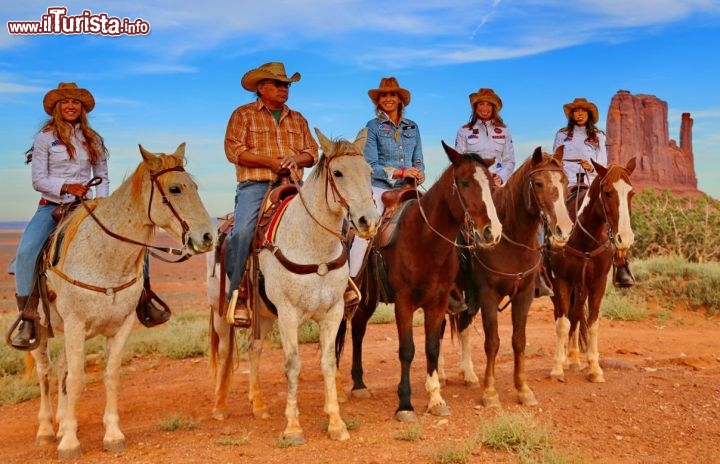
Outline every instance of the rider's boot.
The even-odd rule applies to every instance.
[[[466,311],[468,307],[465,301],[462,293],[457,285],[453,285],[453,287],[450,292],[449,296],[448,309],[451,314],[457,314],[461,312]]]
[[[35,293],[29,296],[20,296],[16,295],[17,307],[21,314],[22,320],[16,334],[11,340],[11,345],[15,348],[22,350],[27,350],[36,337],[35,328],[35,321],[38,316],[38,306],[39,298]]]
[[[613,265],[614,269],[613,282],[614,286],[618,288],[625,288],[632,287],[635,282],[634,276],[630,270],[628,258],[620,258],[615,256]]]
[[[547,284],[543,271],[536,273],[535,288],[535,297],[550,296],[554,296],[554,293],[551,287]]]

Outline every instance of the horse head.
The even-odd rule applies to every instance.
[[[598,175],[588,193],[589,198],[592,194],[598,199],[598,203],[602,209],[601,213],[607,223],[609,239],[617,249],[623,251],[628,249],[634,241],[634,233],[631,226],[631,201],[634,194],[630,177],[636,166],[636,158],[632,157],[625,165],[613,164],[605,167],[592,160],[593,165]]]
[[[499,220],[492,196],[494,184],[488,168],[494,161],[490,159],[483,159],[475,154],[462,154],[450,147],[442,141],[442,145],[452,165],[453,177],[453,189],[459,201],[449,203],[451,214],[468,228],[472,228],[473,243],[483,247],[492,247],[498,243],[502,234],[502,226]]]
[[[551,245],[555,247],[563,247],[569,239],[573,224],[571,220],[565,203],[568,181],[562,162],[564,147],[560,145],[553,155],[542,152],[541,146],[535,149],[529,162],[527,175],[528,191],[526,202],[526,207],[530,209],[537,208],[546,228]]]
[[[199,196],[197,185],[185,170],[185,144],[183,141],[173,154],[152,153],[139,146],[143,160],[138,167],[133,177],[133,190],[147,203],[147,217],[151,226],[162,228],[192,253],[203,253],[212,250],[215,240],[215,231],[210,217]]]
[[[322,169],[315,170],[325,176],[327,201],[331,207],[344,208],[348,213],[349,221],[360,237],[365,238],[372,238],[376,233],[379,220],[379,214],[373,199],[371,184],[371,168],[363,156],[363,152],[367,136],[367,128],[362,129],[358,134],[354,142],[340,139],[334,141],[327,138],[319,129],[315,128],[323,153],[318,163]]]

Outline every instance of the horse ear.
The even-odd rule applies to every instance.
[[[143,148],[141,144],[139,144],[140,152],[144,160],[148,165],[151,171],[159,167],[160,162],[159,156],[152,153]]]
[[[608,171],[607,167],[604,166],[592,159],[590,160],[596,172],[602,177],[604,177]]]
[[[540,163],[541,162],[543,158],[543,154],[542,149],[539,145],[534,151],[532,155],[532,159],[534,164]]]
[[[632,157],[627,163],[625,167],[625,168],[628,172],[628,174],[632,174],[636,166],[636,157]]]
[[[354,145],[358,148],[360,152],[364,152],[365,145],[366,145],[368,129],[365,127],[359,131],[354,142]]]
[[[448,157],[453,164],[457,162],[461,157],[462,155],[453,148],[449,146],[442,140],[441,139],[441,143],[444,150],[448,156]]]
[[[333,145],[332,141],[325,136],[318,128],[314,128],[316,134],[320,142],[320,145],[325,156],[330,156],[332,153]]]
[[[552,157],[556,159],[561,162],[564,155],[564,145],[561,145],[557,147]]]
[[[175,152],[175,155],[181,158],[185,158],[185,154],[186,142],[182,142],[178,147]]]

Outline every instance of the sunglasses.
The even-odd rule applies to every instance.
[[[277,80],[265,80],[260,83],[267,84],[272,84],[274,87],[279,88],[281,87],[288,88],[291,86],[291,83]]]

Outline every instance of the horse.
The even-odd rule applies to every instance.
[[[344,295],[349,276],[345,238],[340,233],[346,216],[359,236],[369,239],[375,234],[379,218],[371,190],[371,168],[362,155],[368,130],[362,129],[354,142],[343,140],[331,141],[315,128],[323,153],[296,196],[290,199],[275,232],[274,245],[260,249],[258,259],[267,299],[276,308],[278,324],[285,360],[284,364],[288,390],[285,412],[287,421],[282,438],[294,445],[306,443],[299,421],[297,403],[298,380],[301,364],[298,352],[298,326],[308,319],[316,320],[320,328],[321,369],[324,377],[325,399],[324,409],[329,419],[328,432],[330,439],[349,440],[347,427],[340,416],[336,383],[335,337],[344,314]],[[233,366],[234,329],[221,315],[217,297],[220,283],[219,261],[208,258],[208,300],[211,306],[211,335],[210,358],[215,380],[213,417],[221,421],[227,417],[225,405]],[[269,413],[261,394],[259,382],[259,365],[264,337],[272,327],[275,316],[266,309],[254,311],[253,334],[250,350],[250,382],[248,395],[255,418],[268,418]],[[301,273],[280,261],[278,252],[287,260],[313,269],[308,273]]]
[[[41,325],[38,348],[32,352],[40,385],[39,426],[36,437],[37,444],[48,444],[54,440],[49,380],[50,362],[48,347],[50,331],[64,334],[64,341],[57,360],[58,378],[58,400],[55,418],[58,424],[58,457],[62,459],[76,459],[83,453],[77,435],[78,422],[76,410],[84,387],[85,365],[84,345],[86,340],[97,335],[105,336],[107,361],[104,376],[106,403],[103,418],[105,429],[103,449],[114,453],[126,449],[127,441],[119,425],[118,398],[120,370],[124,345],[134,326],[135,310],[143,290],[143,263],[146,250],[155,230],[161,228],[183,245],[181,261],[190,255],[210,251],[216,239],[213,224],[199,196],[196,183],[185,170],[185,142],[172,154],[152,153],[139,146],[142,160],[132,175],[121,184],[110,196],[93,202],[85,201],[59,225],[52,237],[48,254],[48,267],[45,271],[48,307],[50,327],[45,319]]]
[[[611,164],[607,168],[593,161],[593,165],[597,175],[588,189],[579,189],[576,198],[569,203],[570,214],[576,224],[563,252],[553,251],[550,256],[550,278],[554,288],[553,304],[557,340],[550,377],[564,382],[564,367],[567,363],[571,369],[579,367],[579,353],[581,348],[585,351],[589,367],[587,377],[590,382],[599,383],[604,382],[604,375],[599,363],[598,339],[599,331],[599,312],[615,250],[625,254],[635,239],[631,224],[631,201],[633,194],[630,177],[635,167],[635,158],[631,158],[626,165]]]
[[[495,362],[500,342],[498,332],[498,313],[512,303],[512,345],[514,356],[514,384],[520,404],[530,406],[538,403],[526,380],[524,357],[527,315],[534,295],[534,283],[541,266],[542,251],[537,239],[538,228],[542,226],[546,227],[547,239],[553,247],[562,247],[570,236],[572,225],[565,203],[568,180],[563,168],[561,147],[554,155],[545,154],[538,146],[531,155],[510,177],[505,185],[495,191],[493,197],[503,229],[502,240],[492,249],[476,248],[470,253],[463,270],[458,274],[457,285],[466,292],[468,310],[450,318],[453,334],[459,333],[461,352],[460,370],[466,384],[479,386],[470,355],[470,326],[477,313],[481,311],[485,343],[486,365],[481,402],[485,407],[499,407],[500,403],[495,387]],[[501,309],[499,305],[507,295],[510,299]]]
[[[351,321],[352,344],[353,348],[351,373],[353,382],[351,394],[356,397],[366,397],[370,395],[363,379],[362,356],[362,344],[368,321],[374,312],[379,298],[395,304],[395,316],[399,339],[399,357],[401,365],[401,377],[398,389],[399,403],[395,413],[396,420],[403,422],[415,422],[416,418],[411,400],[410,369],[415,351],[413,336],[413,314],[419,308],[423,308],[427,370],[425,386],[429,397],[427,411],[434,415],[445,416],[451,414],[441,394],[438,376],[438,358],[440,341],[449,299],[458,265],[456,238],[462,229],[476,247],[493,247],[503,231],[491,197],[493,182],[487,167],[492,162],[471,154],[461,154],[443,143],[443,147],[451,163],[432,186],[420,197],[405,206],[405,212],[396,225],[397,236],[393,243],[383,247],[376,243],[371,244],[371,254],[361,281],[362,300]],[[339,330],[336,351],[338,359],[343,348],[347,322],[343,321]],[[387,287],[381,282],[382,276],[387,276]]]

